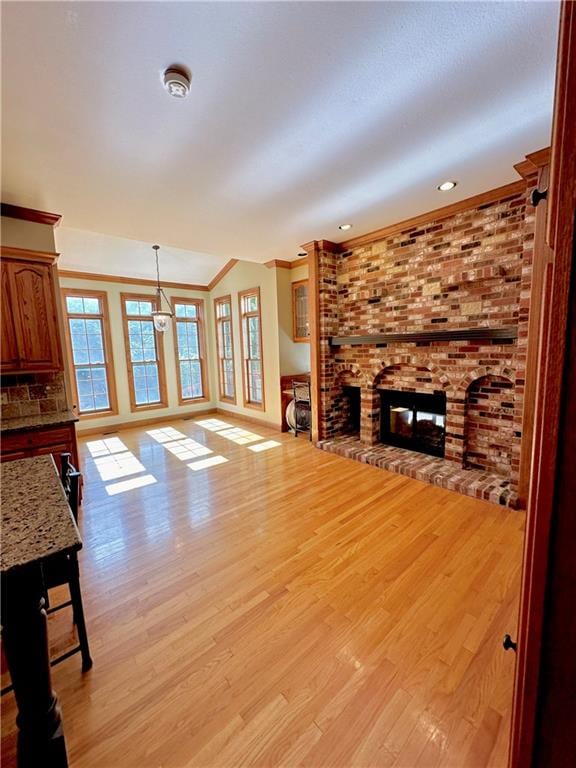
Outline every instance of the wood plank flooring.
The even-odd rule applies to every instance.
[[[515,655],[501,649],[504,632],[515,633],[525,515],[317,450],[306,440],[231,420],[206,418],[120,432],[103,440],[96,435],[81,441],[85,489],[81,526],[85,549],[80,554],[83,590],[94,668],[82,676],[77,655],[52,670],[62,707],[70,759],[73,768],[230,768],[240,766],[270,766],[414,768],[505,768]],[[15,766],[14,702],[11,694],[3,698],[2,766]],[[71,616],[62,612],[51,618],[51,638],[59,648],[71,639]]]

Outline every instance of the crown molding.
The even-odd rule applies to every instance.
[[[9,246],[2,245],[0,248],[0,253],[3,258],[8,257],[19,258],[23,258],[29,261],[33,261],[54,264],[58,259],[60,254],[56,252],[50,252],[25,249]]]
[[[38,210],[5,203],[0,203],[0,213],[2,216],[51,226],[54,227],[58,226],[62,218],[61,215]]]
[[[60,269],[58,271],[59,277],[95,281],[156,287],[157,283],[155,280],[114,275],[93,273],[72,270]],[[180,283],[181,282],[173,282],[161,281],[161,288],[179,289],[205,292],[209,290],[208,286],[204,285]]]

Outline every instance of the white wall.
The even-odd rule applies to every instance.
[[[113,416],[93,417],[81,417],[77,430],[89,429],[108,426],[122,422],[155,418],[173,414],[181,416],[186,413],[215,407],[216,383],[214,379],[212,366],[214,329],[210,296],[208,292],[166,289],[166,294],[170,300],[175,296],[192,298],[204,300],[204,310],[207,351],[207,368],[209,384],[209,398],[207,402],[180,406],[178,400],[176,369],[176,361],[172,326],[163,334],[164,357],[167,387],[168,407],[164,407],[136,412],[131,412],[120,293],[131,293],[148,294],[153,298],[155,294],[153,287],[135,283],[120,283],[65,277],[60,277],[60,283],[63,288],[72,288],[107,292],[113,358],[118,402],[118,414]]]
[[[279,340],[280,374],[285,375],[308,372],[310,368],[310,344],[293,340],[292,283],[308,278],[307,266],[294,269],[276,269],[277,277]]]

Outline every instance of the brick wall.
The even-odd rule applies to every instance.
[[[456,214],[411,227],[377,241],[339,254],[337,245],[321,246],[319,254],[320,361],[319,436],[326,439],[341,434],[346,420],[340,387],[352,378],[362,391],[361,441],[369,446],[379,441],[379,388],[447,393],[446,460],[508,476],[514,488],[518,481],[526,346],[535,212],[527,203],[527,196],[536,178],[528,178],[521,190]],[[505,327],[517,328],[517,341],[427,342],[329,347],[329,336]]]

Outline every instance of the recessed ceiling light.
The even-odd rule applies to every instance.
[[[307,257],[308,255],[306,251],[301,251],[303,252],[299,252],[298,255],[300,257]]]
[[[181,99],[186,97],[190,91],[191,79],[191,75],[184,67],[177,65],[173,65],[163,72],[163,81],[164,87],[168,94],[175,98]]]
[[[445,181],[436,188],[440,191],[449,191],[456,187],[457,183],[456,181]]]
[[[353,225],[349,224],[341,224],[343,225],[339,225],[339,229],[343,231],[346,231],[351,229]]]

